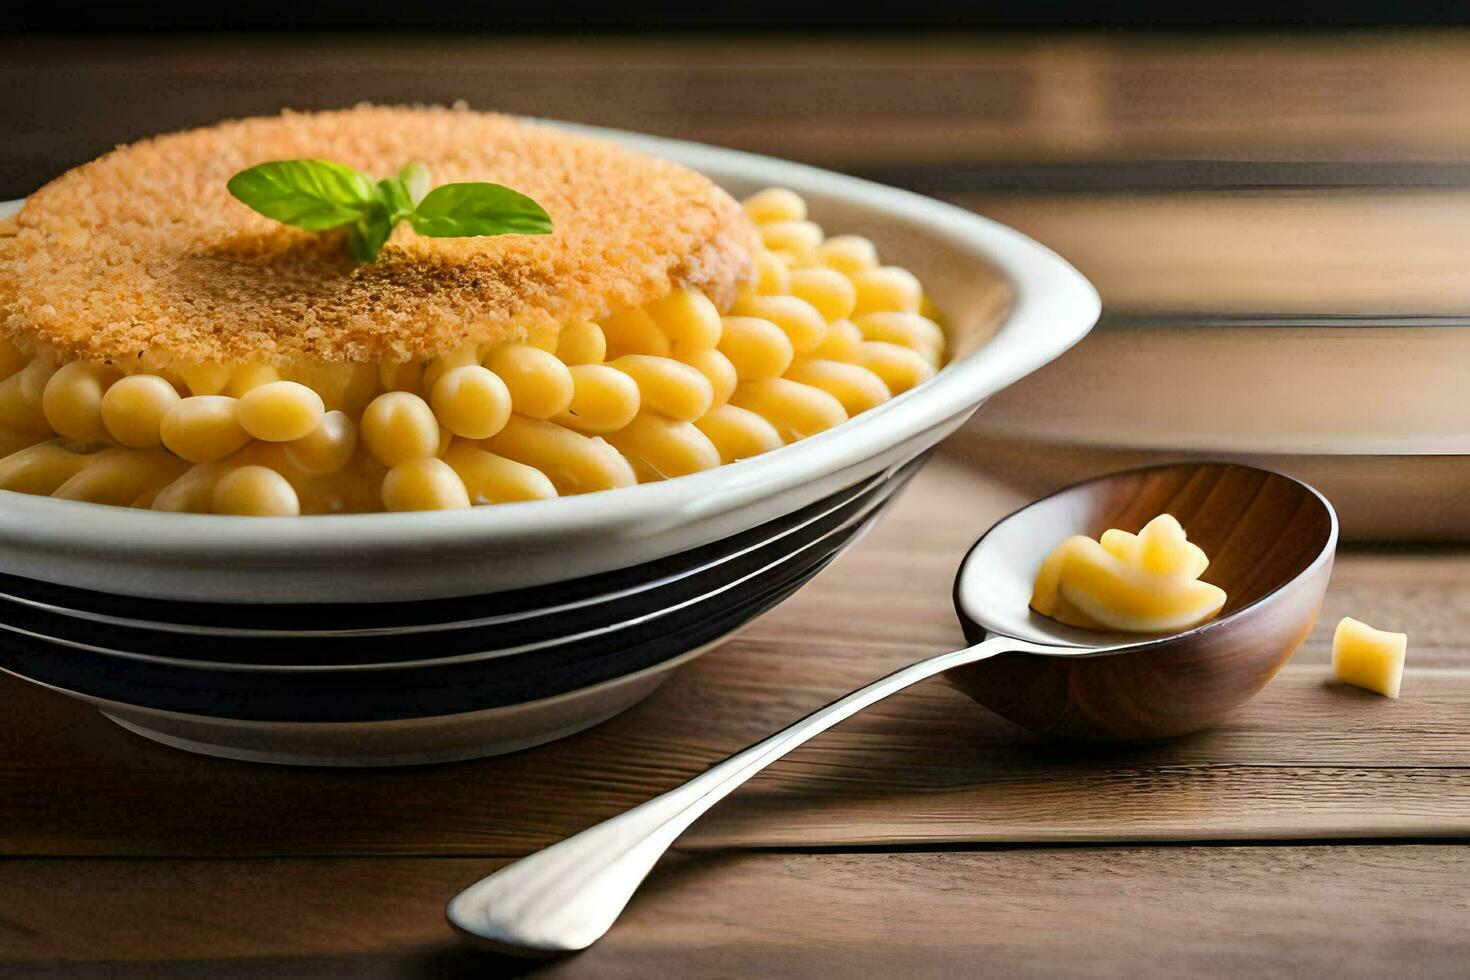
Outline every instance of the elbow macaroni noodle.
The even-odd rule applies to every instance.
[[[423,363],[196,364],[137,370],[90,362],[59,363],[46,352],[32,357],[0,338],[0,489],[163,511],[278,516],[316,513],[453,509],[590,492],[685,475],[750,457],[826,430],[928,379],[943,362],[945,334],[929,316],[920,282],[905,269],[881,265],[873,243],[856,235],[825,237],[794,192],[771,188],[748,199],[743,206],[764,242],[749,287],[723,315],[702,293],[686,288],[641,306],[484,349],[468,347]]]

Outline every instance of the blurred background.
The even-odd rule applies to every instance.
[[[1102,326],[1071,355],[991,402],[950,446],[1033,493],[1111,467],[1165,457],[1232,456],[1283,468],[1319,483],[1339,505],[1350,537],[1470,538],[1463,493],[1470,428],[1470,111],[1470,36],[1457,9],[1435,5],[1339,4],[1323,10],[1033,4],[1018,12],[917,4],[862,20],[652,4],[634,11],[557,6],[545,13],[433,1],[414,4],[256,4],[247,10],[201,9],[170,19],[140,6],[24,11],[0,40],[0,198],[18,197],[117,143],[231,116],[348,105],[359,101],[452,103],[643,131],[787,157],[937,196],[1019,228],[1067,257],[1097,284],[1106,305]]]

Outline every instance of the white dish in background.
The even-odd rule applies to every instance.
[[[81,588],[138,596],[220,602],[318,602],[415,600],[519,588],[628,566],[706,544],[781,516],[916,455],[955,429],[986,398],[1062,353],[1087,333],[1101,309],[1097,293],[1080,274],[1055,254],[1019,233],[972,213],[922,196],[806,166],[730,150],[607,130],[573,127],[699,169],[739,197],[765,186],[787,186],[807,198],[814,219],[834,231],[869,235],[887,260],[914,270],[948,320],[953,359],[934,379],[833,429],[759,457],[673,480],[583,496],[459,511],[294,518],[250,518],[158,513],[108,507],[0,491],[0,571]]]

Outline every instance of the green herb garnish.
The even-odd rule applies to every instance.
[[[427,169],[420,163],[409,163],[397,176],[376,180],[350,167],[326,160],[303,159],[268,162],[243,170],[230,179],[227,186],[233,196],[263,216],[317,233],[347,226],[349,247],[358,261],[373,262],[398,222],[408,220],[417,233],[430,237],[469,237],[508,234],[551,234],[552,224],[548,213],[534,200],[502,185],[482,182],[452,183],[430,189]]]

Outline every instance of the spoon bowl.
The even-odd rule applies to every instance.
[[[1337,522],[1329,504],[1310,487],[1276,474],[1243,466],[1198,464],[1150,468],[1091,481],[1042,500],[1000,522],[966,555],[955,584],[955,602],[972,645],[923,659],[857,689],[703,772],[682,786],[514,863],[465,889],[449,903],[446,917],[462,932],[500,948],[536,955],[583,949],[607,932],[662,853],[703,813],[771,763],[860,710],[926,679],[945,674],[976,700],[1038,732],[1065,737],[1135,739],[1181,734],[1214,724],[1265,684],[1309,633],[1321,607],[1337,541]],[[1109,526],[1133,530],[1165,511],[1173,513],[1214,560],[1203,577],[1227,590],[1228,604],[1217,620],[1171,637],[1072,629],[1029,611],[1028,604],[1035,573],[1050,550],[1072,533],[1099,534]]]
[[[957,668],[947,674],[950,682],[984,706],[1037,734],[1058,739],[1128,740],[1173,737],[1216,725],[1269,682],[1311,632],[1320,610],[1333,564],[1339,525],[1332,507],[1315,489],[1284,475],[1243,465],[1193,463],[1155,466],[1107,476],[1070,487],[1015,512],[992,527],[968,552],[955,582],[954,604],[966,637],[975,644],[991,636],[1005,636],[1052,645],[1114,646],[1113,655],[1075,658],[1012,651]],[[1069,627],[1028,609],[1033,581],[1044,558],[1067,537],[1081,533],[1095,538],[1111,527],[1135,532],[1159,513],[1171,513],[1212,560],[1201,579],[1224,589],[1228,600],[1218,617],[1189,631],[1165,636],[1106,634]]]

